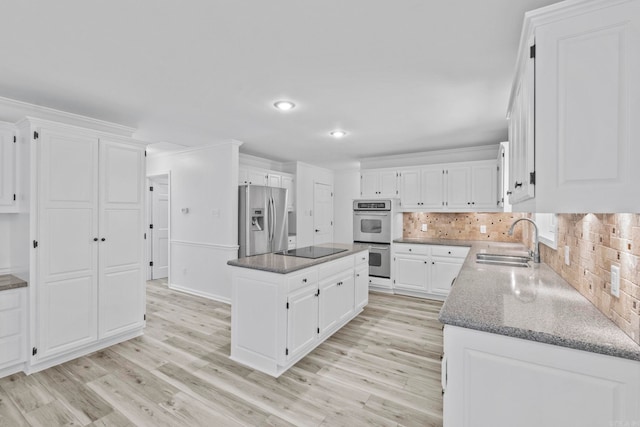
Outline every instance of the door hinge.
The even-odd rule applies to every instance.
[[[315,295],[315,296],[319,296],[320,294],[320,289],[318,289],[316,294]]]
[[[153,261],[150,261],[149,264],[149,266],[153,266]]]
[[[289,351],[287,347],[285,350],[285,355],[288,355],[289,353]]]
[[[13,194],[13,201],[16,201],[16,194]]]
[[[33,139],[36,140],[39,138],[39,133],[36,131],[34,131],[33,135]]]
[[[151,229],[153,229],[153,224],[150,224],[149,227]]]
[[[33,241],[33,248],[37,248],[38,246],[38,241],[34,240]]]
[[[147,157],[147,152],[145,149],[144,154],[144,156]]]
[[[154,189],[153,186],[150,186],[149,188],[149,192],[150,190],[151,192],[155,190]]]
[[[37,354],[38,350],[37,347],[33,347],[32,350],[32,356],[38,355]]]
[[[531,46],[530,47],[530,58],[535,58],[536,56],[536,46],[535,44]]]
[[[320,333],[320,329],[318,326],[317,331],[318,335]]]
[[[13,138],[13,142],[16,143],[17,142],[17,138],[14,134]]]
[[[536,172],[534,171],[532,172],[530,172],[530,184],[531,184],[535,185],[536,177]]]
[[[289,303],[288,301],[286,304],[286,309],[289,309],[290,308]]]

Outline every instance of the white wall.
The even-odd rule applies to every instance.
[[[360,173],[359,169],[344,170],[334,171],[334,241],[340,243],[353,243],[353,200],[360,198]]]
[[[11,214],[0,214],[0,274],[7,274],[10,272],[11,262],[10,256],[11,244],[10,223],[11,225]]]
[[[170,176],[170,251],[169,284],[172,288],[230,303],[231,293],[231,281],[229,268],[225,262],[237,258],[237,238],[238,216],[237,208],[238,150],[240,143],[234,141],[216,146],[206,147],[176,153],[149,157],[147,164],[147,174],[152,175],[169,172]],[[189,209],[188,213],[181,212],[184,208]]]

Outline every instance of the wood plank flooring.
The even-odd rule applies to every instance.
[[[29,376],[18,374],[0,379],[0,426],[335,426],[442,426],[442,405],[440,379],[440,355],[442,351],[442,330],[437,318],[441,302],[373,293],[364,312],[279,378],[275,379],[229,360],[230,346],[230,306],[169,290],[162,281],[150,281],[147,286],[147,327],[143,336]]]

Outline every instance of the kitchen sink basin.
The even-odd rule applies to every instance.
[[[531,261],[531,258],[527,256],[510,255],[478,253],[476,256],[476,262],[480,264],[499,265],[503,266],[516,267],[529,267],[528,261]]]

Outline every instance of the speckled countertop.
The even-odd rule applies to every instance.
[[[0,291],[1,291],[25,287],[27,286],[27,282],[12,275],[0,275]]]
[[[331,261],[363,251],[368,249],[368,245],[360,244],[345,244],[334,243],[328,244],[316,245],[319,246],[346,249],[346,251],[316,259],[302,258],[291,256],[280,255],[272,253],[247,257],[228,261],[227,264],[232,266],[253,269],[282,274],[286,274],[316,265]]]
[[[476,263],[476,253],[515,253],[526,254],[526,248],[520,244],[485,242],[466,242],[465,246],[472,247],[450,293],[440,311],[439,320],[445,324],[483,331],[586,351],[640,361],[640,347],[618,327],[547,265],[530,263],[531,268],[497,266]],[[448,245],[455,245],[457,241],[446,241]],[[418,243],[414,241],[403,240],[404,243]],[[430,244],[438,244],[433,242],[421,241]]]

